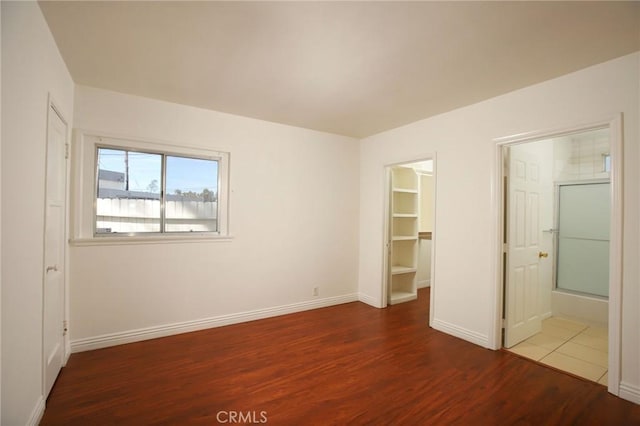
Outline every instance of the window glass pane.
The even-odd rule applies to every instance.
[[[218,228],[218,161],[174,156],[166,156],[166,187],[165,232],[216,232]]]
[[[97,159],[98,178],[96,208],[96,234],[117,233],[129,233],[160,232],[160,199],[162,156],[158,154],[136,152],[114,149],[98,148]]]

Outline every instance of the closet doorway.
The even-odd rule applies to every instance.
[[[386,166],[385,232],[383,293],[382,298],[384,307],[417,299],[419,290],[429,287],[431,307],[434,293],[433,285],[434,277],[433,263],[434,257],[435,191],[435,162],[433,158]]]

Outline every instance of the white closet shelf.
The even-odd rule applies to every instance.
[[[414,267],[398,265],[396,266],[392,266],[392,272],[390,272],[394,275],[399,274],[409,273],[413,273],[417,271],[418,270]]]
[[[405,241],[416,240],[419,238],[416,236],[393,236],[392,239],[394,241]]]
[[[416,194],[419,192],[415,189],[401,188],[393,188],[393,192],[404,193]]]
[[[419,195],[419,182],[414,169],[402,167],[393,167],[391,175],[392,194],[390,204],[393,219],[390,225],[391,235],[390,239],[393,243],[390,248],[389,259],[391,273],[389,283],[388,303],[395,304],[417,299],[417,267]]]

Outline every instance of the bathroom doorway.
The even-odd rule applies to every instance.
[[[619,142],[613,137],[610,124],[597,127],[498,143],[502,167],[501,258],[503,306],[503,347],[516,354],[604,385],[617,394],[618,377],[620,272],[621,210],[617,193],[621,172],[615,169]]]

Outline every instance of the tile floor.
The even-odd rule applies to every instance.
[[[522,356],[607,386],[608,350],[608,330],[604,327],[595,327],[558,317],[551,317],[542,322],[542,331],[511,348],[510,351]]]

